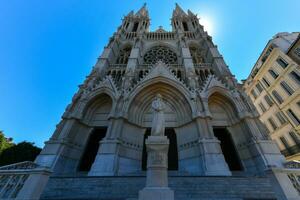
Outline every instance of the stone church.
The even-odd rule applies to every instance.
[[[51,138],[45,143],[45,147],[35,161],[38,165],[50,167],[52,174],[40,199],[137,199],[139,191],[145,186],[147,166],[147,150],[145,142],[151,133],[153,114],[151,104],[158,94],[164,103],[164,130],[169,142],[167,157],[167,163],[169,186],[174,192],[176,199],[285,199],[279,191],[281,187],[279,183],[270,178],[270,168],[282,168],[285,160],[274,143],[268,137],[264,126],[258,119],[258,113],[235,79],[211,38],[204,30],[196,15],[189,10],[185,12],[176,4],[171,20],[172,31],[167,31],[160,27],[154,32],[149,31],[150,21],[146,4],[137,12],[132,11],[125,16],[121,24],[111,38],[92,70],[67,107]]]

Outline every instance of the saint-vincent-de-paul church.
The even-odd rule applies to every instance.
[[[67,107],[55,131],[36,160],[36,164],[47,167],[53,171],[41,195],[42,200],[75,199],[123,199],[193,199],[263,200],[291,199],[283,187],[284,183],[293,196],[297,192],[292,183],[292,178],[285,173],[278,172],[274,169],[284,169],[285,158],[281,155],[276,145],[270,139],[263,124],[258,119],[258,113],[235,79],[211,38],[204,29],[196,15],[189,10],[185,12],[176,4],[171,20],[172,31],[167,31],[160,27],[155,31],[149,31],[150,19],[145,5],[136,12],[132,11],[125,16],[121,24],[111,38],[92,70]]]

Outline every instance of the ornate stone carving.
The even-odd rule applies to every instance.
[[[173,51],[166,47],[162,46],[158,46],[149,50],[144,56],[144,63],[147,64],[155,64],[159,61],[161,61],[167,64],[177,64],[177,55]]]

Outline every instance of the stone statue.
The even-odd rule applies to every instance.
[[[157,94],[155,98],[152,103],[153,115],[152,127],[151,131],[151,135],[154,136],[164,136],[165,126],[165,122],[164,113],[165,105],[160,94]]]

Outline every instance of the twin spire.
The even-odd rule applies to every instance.
[[[149,13],[145,3],[136,13],[133,11],[129,12],[127,16],[126,15],[123,21],[122,28],[126,31],[132,32],[143,31],[147,31],[149,30],[150,22]],[[186,13],[176,2],[175,8],[173,11],[171,22],[172,27],[172,31],[178,30],[179,31],[190,31],[195,30],[198,26],[199,22],[197,16],[194,14],[189,10]],[[166,32],[161,26],[156,32]]]
[[[133,12],[135,11],[131,11],[127,16],[145,17],[149,17],[149,14],[146,3],[144,3],[142,7],[135,13]],[[195,16],[195,14],[193,14],[189,9],[187,13],[185,13],[185,12],[176,2],[175,7],[175,9],[173,11],[172,18],[177,17],[179,17],[191,15]]]

